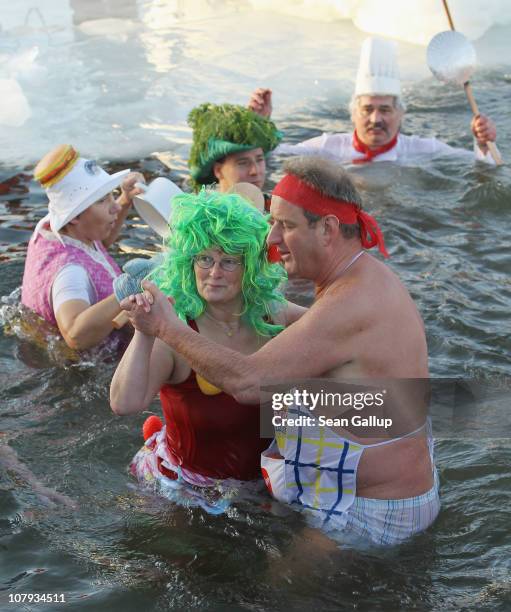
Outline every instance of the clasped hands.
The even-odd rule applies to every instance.
[[[177,327],[185,325],[178,317],[173,307],[174,300],[162,293],[154,283],[145,279],[141,284],[143,290],[142,293],[131,294],[120,302],[120,307],[126,312],[129,319],[135,329],[145,335],[162,338],[165,331],[170,331]]]

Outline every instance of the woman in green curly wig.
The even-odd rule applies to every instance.
[[[282,266],[268,262],[265,240],[270,228],[265,216],[240,196],[203,189],[196,195],[183,195],[174,197],[168,257],[153,277],[159,288],[175,302],[176,313],[196,332],[227,347],[247,354],[256,351],[274,335],[301,316],[306,309],[286,301],[278,289],[286,275]],[[159,389],[166,425],[158,422],[154,431],[146,422],[147,443],[132,461],[131,470],[141,481],[152,483],[166,491],[165,479],[179,477],[189,484],[207,486],[219,479],[249,480],[260,476],[260,454],[270,443],[259,436],[259,411],[252,406],[240,404],[194,372],[183,358],[160,339],[155,337],[161,311],[145,302],[142,293],[125,300],[129,317],[137,316],[137,330],[114,375],[111,388],[111,406],[117,414],[126,415],[146,411]]]
[[[262,190],[265,179],[266,169],[265,157],[280,143],[282,135],[271,120],[261,116],[248,109],[238,105],[228,104],[215,105],[208,102],[193,109],[188,116],[188,122],[193,130],[193,140],[189,160],[190,172],[193,184],[197,189],[204,185],[218,183],[218,189],[223,192],[229,191],[235,183],[248,182]]]
[[[238,315],[261,336],[273,336],[283,328],[270,322],[277,306],[286,302],[278,288],[286,276],[284,268],[269,263],[266,255],[265,242],[269,227],[265,217],[256,209],[245,202],[241,196],[234,194],[223,195],[203,189],[198,195],[183,195],[173,198],[172,230],[168,245],[172,254],[168,257],[164,266],[157,271],[156,282],[163,292],[174,297],[176,313],[183,319],[198,319],[207,309],[207,300],[199,294],[195,272],[190,262],[197,259],[199,254],[209,249],[217,250],[237,258],[243,263],[243,273],[241,277],[241,294],[235,300],[242,303]]]

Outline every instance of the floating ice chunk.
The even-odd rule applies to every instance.
[[[98,36],[113,40],[120,42],[126,42],[129,34],[133,32],[138,27],[133,20],[128,19],[110,18],[91,20],[82,22],[78,27],[83,33],[89,36]]]
[[[250,0],[251,6],[257,10],[263,10],[303,18],[308,20],[327,21],[343,19],[351,19],[356,27],[366,33],[393,38],[415,44],[427,45],[430,39],[438,32],[449,29],[448,21],[440,0],[432,3],[431,0],[393,0],[389,3],[378,0],[281,0],[277,3],[272,0]],[[509,24],[511,20],[511,8],[509,0],[450,0],[450,10],[456,29],[464,33],[470,40],[476,40],[495,24]]]
[[[281,0],[277,3],[273,0],[250,0],[250,3],[254,9],[269,11],[311,20],[324,21],[328,21],[340,19],[351,19],[357,8],[361,0]]]
[[[0,100],[2,100],[0,107],[0,125],[15,127],[19,127],[23,125],[31,115],[31,109],[20,85],[15,79],[0,79]]]
[[[416,44],[427,45],[431,39],[436,33],[449,29],[449,25],[444,9],[439,1],[432,4],[430,0],[416,0],[412,3],[408,0],[394,0],[391,5],[380,0],[361,0],[353,16],[353,22],[358,28],[367,33],[385,36]],[[472,40],[477,40],[491,27],[500,21],[508,22],[510,16],[509,3],[505,4],[502,0],[451,0],[449,4],[451,15],[456,29]]]
[[[39,49],[36,45],[21,52],[9,57],[5,63],[5,67],[10,74],[14,76],[20,73],[30,73],[34,68],[35,61],[39,53]]]

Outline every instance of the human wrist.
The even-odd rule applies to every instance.
[[[183,324],[179,319],[176,321],[165,319],[161,324],[158,330],[157,337],[174,349],[188,329],[188,326]]]
[[[482,141],[475,139],[475,142],[477,147],[481,152],[484,156],[485,155],[488,153],[488,146],[487,141]]]
[[[127,195],[124,191],[121,191],[121,193],[117,199],[117,204],[119,204],[123,209],[127,209],[131,207],[133,201],[134,200]]]
[[[138,349],[145,349],[150,352],[151,351],[155,341],[155,336],[148,335],[141,331],[136,329],[134,335],[134,340],[136,343]]]

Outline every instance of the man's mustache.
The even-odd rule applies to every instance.
[[[380,122],[375,122],[377,123],[370,124],[368,127],[369,130],[374,129],[380,129],[386,131],[387,131],[386,125],[385,124]]]

